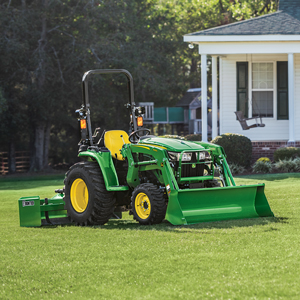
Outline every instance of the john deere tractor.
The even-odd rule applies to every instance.
[[[143,127],[143,115],[146,109],[135,106],[133,90],[133,80],[131,74],[125,70],[92,70],[85,73],[82,80],[83,86],[83,105],[76,111],[81,131],[81,140],[79,144],[79,156],[84,160],[73,165],[66,174],[64,182],[64,188],[56,191],[57,195],[50,199],[41,199],[37,196],[19,198],[20,218],[21,226],[38,226],[44,223],[53,223],[65,219],[80,225],[103,225],[112,217],[121,218],[122,208],[129,209],[135,220],[142,225],[159,224],[165,219],[175,225],[190,224],[209,221],[273,216],[264,193],[264,184],[260,184],[244,186],[236,186],[226,160],[226,156],[222,147],[214,144],[202,142],[192,142],[183,140],[158,137],[151,134],[150,130]],[[128,79],[129,101],[126,106],[129,110],[130,134],[122,130],[103,131],[100,135],[100,129],[96,129],[94,134],[92,134],[88,88],[88,80],[93,74],[123,73]]]

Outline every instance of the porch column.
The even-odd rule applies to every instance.
[[[217,56],[212,56],[212,139],[214,139],[218,134],[217,122],[218,116],[217,99],[218,95],[217,76]]]
[[[201,101],[202,121],[202,140],[203,142],[207,142],[207,55],[205,54],[201,54],[201,97],[202,101]]]
[[[287,142],[291,143],[295,142],[294,131],[295,126],[294,117],[294,54],[289,52],[288,57],[288,92],[289,112],[289,141]]]

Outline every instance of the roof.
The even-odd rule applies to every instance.
[[[280,0],[279,8],[280,10],[274,13],[269,14],[251,19],[230,24],[216,27],[188,34],[188,36],[212,35],[296,35],[300,34],[300,0]]]
[[[190,102],[189,109],[197,109],[201,107],[202,105],[202,101],[201,96],[200,97],[196,97],[191,103]],[[212,108],[212,99],[208,98],[207,99],[207,108]]]
[[[201,88],[192,88],[191,90],[190,88],[178,102],[176,105],[178,107],[186,107],[190,109],[196,109],[200,107],[201,107]],[[207,107],[210,108],[212,107],[212,101],[208,94],[207,103]]]
[[[186,106],[188,107],[193,100],[197,97],[200,97],[201,95],[201,89],[199,88],[195,89],[189,89],[184,95],[178,102],[176,105],[178,107],[182,107]],[[200,89],[200,93],[199,91]]]
[[[298,19],[300,19],[300,5],[299,0],[280,0],[279,5],[279,10],[285,12],[290,15]]]

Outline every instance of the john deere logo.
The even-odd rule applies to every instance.
[[[192,165],[192,168],[196,168],[196,164],[194,162]]]

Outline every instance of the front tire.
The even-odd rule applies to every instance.
[[[65,182],[65,194],[64,198],[66,211],[72,222],[74,222],[78,225],[103,225],[108,221],[114,210],[115,202],[114,194],[107,191],[105,185],[102,173],[97,162],[89,162],[85,161],[73,165],[66,174]]]
[[[165,200],[163,191],[153,184],[149,183],[141,184],[135,188],[132,194],[131,200],[132,212],[135,220],[139,222],[141,225],[145,225],[158,224],[162,222],[165,217],[167,205]]]

